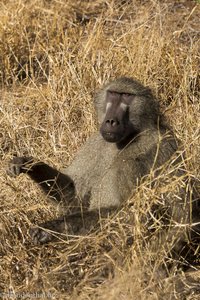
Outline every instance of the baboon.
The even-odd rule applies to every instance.
[[[135,79],[122,77],[108,83],[97,92],[94,100],[100,126],[100,130],[92,135],[78,153],[70,166],[61,172],[42,162],[37,161],[31,157],[14,157],[9,165],[9,173],[15,176],[25,172],[53,199],[58,202],[64,201],[69,209],[67,215],[61,217],[57,220],[53,220],[31,230],[31,234],[35,243],[43,243],[53,240],[53,235],[47,229],[68,235],[75,234],[83,234],[95,226],[101,218],[106,216],[119,208],[123,202],[130,197],[139,180],[168,161],[177,150],[177,143],[173,134],[164,121],[159,111],[159,106],[150,89],[144,86]],[[190,206],[185,201],[186,196],[181,199],[176,199],[175,208],[170,210],[171,218],[178,223],[184,223],[190,222]],[[178,228],[171,229],[171,237]]]

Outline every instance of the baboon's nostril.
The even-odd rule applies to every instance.
[[[119,121],[117,119],[113,120],[115,119],[108,119],[107,121],[106,119],[106,124],[108,125],[112,125],[110,126],[114,127],[119,125]]]

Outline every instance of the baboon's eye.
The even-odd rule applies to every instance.
[[[107,91],[108,95],[111,96],[119,96],[120,94],[120,93],[113,91]]]
[[[108,90],[107,93],[106,101],[107,99],[107,101],[111,101],[120,99],[121,95],[120,93],[113,91]]]
[[[122,100],[125,104],[130,105],[134,97],[134,95],[133,94],[123,93],[122,96]]]
[[[126,97],[132,96],[132,94],[126,93],[121,94]]]

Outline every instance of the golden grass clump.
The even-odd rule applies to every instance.
[[[0,5],[0,163],[1,200],[0,225],[1,240],[0,251],[0,298],[5,299],[32,299],[36,298],[69,299],[200,299],[198,260],[198,249],[196,255],[195,267],[190,260],[192,272],[184,274],[174,266],[168,277],[156,270],[156,266],[166,259],[166,248],[161,247],[152,255],[144,245],[143,228],[140,219],[148,210],[150,205],[164,193],[177,193],[177,189],[182,185],[182,178],[177,183],[170,176],[170,170],[155,180],[151,173],[135,192],[133,197],[116,216],[102,224],[102,231],[85,237],[75,237],[67,241],[61,239],[57,242],[41,246],[33,246],[28,235],[29,227],[54,217],[60,213],[47,200],[45,195],[25,176],[20,176],[14,180],[6,175],[6,166],[13,154],[34,156],[58,168],[69,164],[82,144],[97,127],[92,98],[97,88],[109,79],[121,76],[135,77],[151,87],[159,100],[161,108],[177,137],[181,141],[186,157],[187,176],[199,181],[200,151],[199,50],[199,1],[188,0],[174,1],[117,0],[73,1],[40,0],[28,1],[22,0],[10,1],[1,0]],[[133,215],[137,222],[135,227],[130,226]],[[151,257],[156,254],[157,261],[151,265]],[[151,187],[152,179],[156,183]]]

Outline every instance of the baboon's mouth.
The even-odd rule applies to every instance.
[[[113,143],[118,143],[121,139],[121,135],[111,132],[102,132],[102,135],[104,139],[108,142]]]

